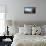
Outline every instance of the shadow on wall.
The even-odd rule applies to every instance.
[[[30,21],[32,22],[28,21],[20,21],[10,20],[6,20],[6,25],[9,26],[24,26],[24,24],[31,25],[29,24],[34,25],[32,24],[41,25],[46,25],[46,21]]]

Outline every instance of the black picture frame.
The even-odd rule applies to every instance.
[[[24,7],[24,14],[35,14],[36,12],[36,8],[34,7]]]

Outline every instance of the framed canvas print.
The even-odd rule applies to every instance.
[[[35,14],[36,12],[36,8],[34,7],[24,7],[24,14]]]

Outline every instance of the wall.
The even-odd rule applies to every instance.
[[[10,25],[11,26],[13,24],[14,25],[13,23],[14,23],[15,21],[19,21],[19,22],[16,22],[17,25],[20,24],[21,27],[22,24],[27,23],[28,24],[29,23],[29,24],[32,23],[33,20],[33,23],[36,23],[37,22],[39,24],[39,23],[45,23],[46,24],[45,22],[46,22],[46,6],[45,5],[46,5],[46,0],[0,0],[0,4],[6,5],[6,9],[5,10],[6,10],[7,14],[6,14],[6,19],[9,21],[6,21],[7,22],[7,25]],[[32,6],[32,7],[36,7],[36,14],[24,14],[24,8],[25,6],[29,6],[29,7]],[[28,23],[26,22],[25,21],[30,21]],[[13,22],[12,20],[14,20]],[[24,22],[22,22],[23,20]],[[20,21],[21,21],[21,22]],[[11,30],[11,29],[10,30]],[[12,31],[13,31],[13,30]]]
[[[7,6],[7,10],[8,14],[6,15],[6,19],[9,20],[24,21],[46,21],[46,5],[45,7],[46,3],[46,0],[0,0],[0,4],[6,4]],[[32,6],[36,7],[36,14],[28,14],[30,15],[26,14],[25,16],[24,11],[24,6],[30,6],[28,7]]]

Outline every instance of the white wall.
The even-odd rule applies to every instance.
[[[10,20],[23,21],[46,21],[46,0],[0,0],[0,4],[7,4],[7,9],[8,15],[7,13],[6,19]],[[30,6],[36,7],[36,14],[28,14],[30,15],[26,14],[25,16],[24,11],[24,7],[27,6],[32,7]]]

